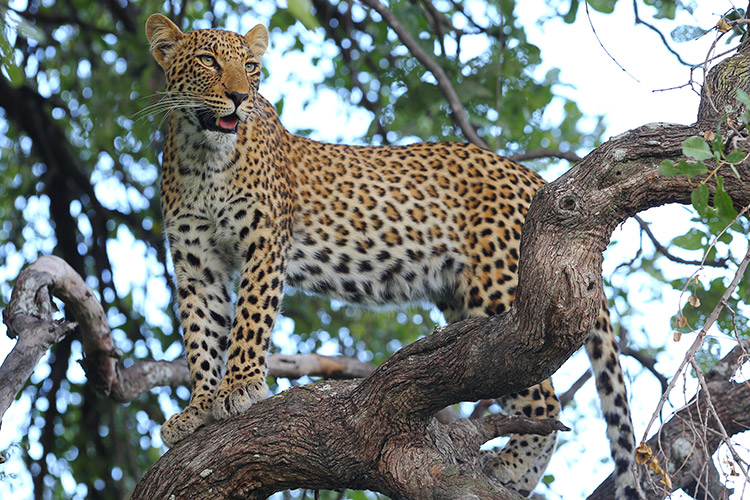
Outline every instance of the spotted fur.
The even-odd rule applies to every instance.
[[[182,32],[163,15],[149,17],[146,28],[153,55],[167,75],[168,128],[162,163],[162,209],[176,277],[179,308],[192,384],[190,405],[162,426],[162,440],[170,447],[208,422],[240,413],[267,395],[266,360],[270,336],[281,305],[284,284],[354,303],[372,306],[432,301],[451,323],[469,317],[504,313],[514,299],[521,229],[531,199],[543,180],[525,167],[471,144],[427,143],[404,146],[362,147],[326,144],[294,136],[283,128],[273,107],[258,94],[260,60],[269,41],[266,29],[258,25],[245,35],[217,30]],[[634,441],[622,375],[605,304],[587,345],[597,379],[617,467],[618,498],[627,498]],[[485,471],[527,495],[539,481],[554,449],[557,436],[516,435],[501,451],[483,454]],[[499,400],[507,412],[532,417],[558,417],[559,404],[550,380]],[[239,269],[236,303],[232,304],[233,277]]]

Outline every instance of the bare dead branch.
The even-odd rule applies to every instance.
[[[69,304],[82,330],[86,330],[89,334],[82,341],[85,350],[91,358],[100,360],[93,382],[101,391],[108,391],[116,379],[114,361],[111,355],[115,352],[104,312],[94,295],[81,277],[66,263],[58,257],[48,256],[39,259],[20,275],[13,290],[11,300],[3,315],[9,337],[19,339],[0,368],[0,380],[5,381],[0,386],[0,419],[8,408],[21,388],[25,384],[39,360],[53,344],[60,341],[75,325],[58,323],[53,317],[55,307],[51,299],[54,295]]]

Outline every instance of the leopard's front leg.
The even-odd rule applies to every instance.
[[[179,310],[184,339],[184,344],[191,380],[191,398],[188,406],[181,412],[171,417],[161,428],[162,441],[169,447],[193,433],[197,429],[214,420],[211,410],[214,397],[222,376],[231,319],[231,291],[233,272],[227,258],[212,241],[209,232],[205,230],[206,220],[203,216],[186,216],[169,221],[166,227],[175,270]]]
[[[254,403],[268,396],[268,387],[266,381],[267,364],[266,360],[272,331],[281,306],[283,293],[284,257],[286,252],[282,246],[283,237],[269,229],[258,232],[247,247],[246,259],[241,272],[234,317],[229,342],[227,360],[227,369],[213,403],[213,414],[215,418],[220,419],[239,414],[246,410]]]

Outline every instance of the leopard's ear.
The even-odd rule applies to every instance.
[[[260,58],[265,52],[268,46],[269,36],[267,29],[262,25],[257,25],[249,31],[244,37],[248,46],[255,57]]]
[[[166,70],[172,58],[174,51],[179,40],[186,36],[173,22],[166,17],[160,14],[153,14],[148,19],[146,23],[146,34],[151,46],[152,55],[162,68]]]

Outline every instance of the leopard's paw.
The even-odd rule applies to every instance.
[[[212,409],[213,415],[216,419],[222,419],[237,415],[249,409],[252,404],[264,399],[268,396],[269,390],[265,379],[244,383],[237,382],[232,386],[225,384],[226,380],[223,380],[220,387],[215,396]]]
[[[170,448],[180,441],[184,439],[200,428],[214,420],[213,415],[209,412],[202,411],[196,406],[189,406],[180,413],[174,415],[163,424],[160,431],[161,438],[166,447]]]

